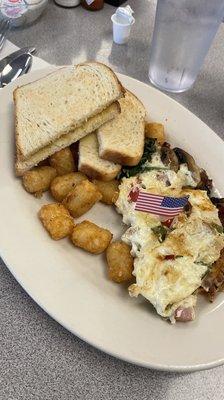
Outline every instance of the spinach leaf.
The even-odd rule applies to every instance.
[[[156,139],[149,138],[145,140],[143,155],[140,161],[136,166],[132,167],[122,167],[122,169],[119,175],[118,174],[118,179],[123,179],[121,178],[126,177],[128,178],[136,175],[141,173],[146,170],[157,169],[162,169],[160,168],[147,166],[145,165],[146,163],[151,161],[152,155],[152,154],[156,152]]]
[[[195,264],[205,266],[209,268],[209,264],[207,263],[202,262],[204,261],[194,261]]]
[[[219,233],[221,233],[219,234],[223,233],[223,226],[221,226],[215,223],[212,223],[209,225]]]
[[[155,170],[161,171],[159,170],[167,170],[169,169],[165,167],[151,166],[144,166],[143,172]]]
[[[160,225],[152,228],[153,233],[157,236],[159,242],[162,243],[165,239],[167,234],[167,230],[164,226]]]

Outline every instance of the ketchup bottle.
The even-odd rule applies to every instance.
[[[95,11],[102,9],[104,5],[104,0],[81,0],[81,5],[88,10]]]

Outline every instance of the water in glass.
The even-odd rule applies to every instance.
[[[175,92],[181,92],[190,88],[195,80],[223,17],[224,13],[224,0],[158,0],[156,14],[155,23],[150,55],[149,79],[155,85],[164,90]]]

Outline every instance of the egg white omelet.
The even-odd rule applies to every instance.
[[[193,309],[196,303],[196,291],[201,285],[202,280],[212,264],[219,258],[220,252],[224,246],[224,236],[218,215],[218,211],[209,198],[206,191],[196,189],[197,183],[187,164],[182,163],[177,172],[168,168],[161,160],[159,146],[148,164],[152,169],[129,178],[123,178],[120,187],[119,197],[116,203],[117,209],[123,216],[123,222],[130,226],[121,239],[130,245],[132,254],[135,258],[133,274],[136,278],[136,282],[129,287],[129,292],[131,296],[143,295],[154,306],[158,314],[174,322],[178,317],[179,310]],[[150,193],[174,197],[189,196],[190,212],[185,211],[179,214],[174,220],[171,227],[164,228],[163,219],[159,216],[144,212],[135,211],[135,203],[130,197],[130,191],[140,190]],[[159,229],[165,229],[165,236],[162,240],[156,233]]]

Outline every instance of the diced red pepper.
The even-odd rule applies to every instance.
[[[133,202],[136,202],[138,198],[139,193],[139,189],[138,188],[134,188],[130,191],[129,195],[129,199]]]
[[[172,226],[173,219],[174,218],[170,219],[169,219],[165,221],[162,221],[162,225],[166,226],[166,227],[170,228],[171,224]]]

